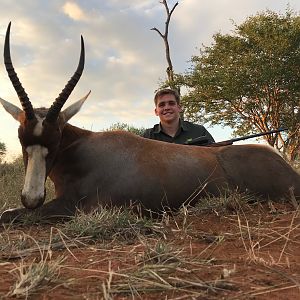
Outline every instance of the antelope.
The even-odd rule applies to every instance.
[[[273,198],[285,198],[292,189],[296,198],[300,197],[300,175],[278,154],[270,147],[259,145],[234,145],[218,147],[205,147],[181,145],[146,139],[124,131],[91,132],[71,125],[67,122],[80,110],[90,93],[62,111],[62,108],[81,77],[84,67],[85,54],[83,37],[81,35],[81,49],[79,63],[76,71],[49,109],[43,108],[34,109],[14,69],[10,54],[10,22],[5,36],[4,61],[7,72],[22,105],[22,109],[0,98],[0,102],[6,111],[20,123],[18,134],[22,149],[25,168],[25,180],[21,195],[21,201],[24,207],[5,211],[0,218],[2,223],[17,219],[29,211],[36,210],[44,218],[73,216],[79,208],[86,213],[105,205],[126,206],[138,202],[144,209],[158,212],[166,208],[177,209],[188,200],[191,204],[208,195],[220,196],[229,189],[237,189],[242,192],[248,191],[261,196]],[[48,176],[54,182],[56,198],[45,204],[45,181]]]

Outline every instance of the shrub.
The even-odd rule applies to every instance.
[[[114,123],[116,124],[112,124],[107,130],[108,131],[114,131],[119,130],[128,131],[137,135],[142,136],[145,130],[145,128],[144,127],[138,128],[135,127],[127,124],[125,123]]]

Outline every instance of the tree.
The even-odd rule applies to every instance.
[[[150,29],[153,30],[157,32],[163,40],[164,41],[165,49],[165,53],[168,66],[166,70],[168,80],[167,81],[167,86],[169,86],[173,88],[177,88],[174,84],[174,73],[173,66],[170,53],[169,40],[168,42],[169,26],[172,14],[177,6],[178,2],[175,3],[171,10],[170,9],[166,0],[164,0],[160,2],[164,5],[166,11],[167,17],[165,24],[165,30],[163,34],[158,28],[154,27]]]
[[[192,67],[190,71],[178,77],[182,85],[187,86],[189,91],[182,101],[187,118],[194,121],[208,122],[214,125],[218,124],[234,128],[234,135],[242,135],[272,130],[281,127],[288,127],[288,133],[264,136],[267,143],[279,150],[292,162],[299,158],[300,140],[300,28],[300,16],[289,10],[283,15],[269,11],[250,17],[239,26],[235,25],[235,31],[230,35],[215,34],[213,37],[214,41],[211,46],[204,46],[200,51],[200,55],[192,57]]]

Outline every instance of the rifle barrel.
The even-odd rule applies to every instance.
[[[232,143],[234,142],[248,139],[262,136],[271,134],[276,133],[278,133],[282,131],[286,131],[289,129],[287,128],[278,128],[280,129],[273,130],[266,132],[254,134],[242,137],[234,138],[230,140],[224,141],[222,142],[232,142]]]
[[[273,130],[266,132],[254,134],[242,137],[234,138],[232,139],[219,142],[212,143],[210,144],[206,144],[208,143],[208,139],[206,136],[202,136],[195,138],[192,140],[186,142],[185,144],[189,145],[193,145],[206,146],[212,147],[220,145],[221,146],[226,145],[230,145],[234,143],[235,142],[248,139],[262,136],[275,133],[279,133],[279,132],[288,130],[288,128],[278,128],[280,129]]]

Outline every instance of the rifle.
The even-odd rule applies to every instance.
[[[187,145],[195,145],[200,146],[215,147],[231,145],[235,142],[248,139],[262,136],[271,134],[276,133],[278,134],[279,132],[286,131],[289,129],[287,128],[279,128],[279,129],[261,133],[249,135],[247,136],[235,138],[228,140],[223,141],[214,143],[210,143],[207,137],[205,136],[201,136],[194,139],[190,140],[185,143]]]

